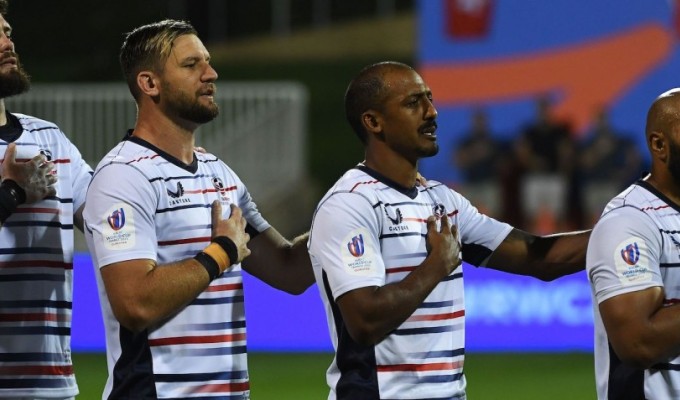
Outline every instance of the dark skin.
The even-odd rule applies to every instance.
[[[431,91],[416,72],[404,66],[387,64],[377,68],[376,73],[382,80],[385,93],[381,106],[365,111],[361,116],[361,121],[368,136],[365,147],[365,165],[405,187],[415,186],[419,159],[437,154],[436,122],[437,112],[433,104]],[[461,262],[459,258],[460,245],[456,226],[450,226],[446,218],[441,220],[441,229],[437,231],[434,216],[427,221],[427,245],[430,250],[426,259],[403,280],[380,287],[366,287],[347,292],[338,298],[337,302],[352,338],[359,343],[368,345],[378,343],[407,319],[443,278],[449,275]],[[486,266],[510,273],[533,276],[546,281],[583,270],[585,265],[585,253],[590,232],[578,232],[544,236],[536,236],[514,228],[489,259]]]
[[[598,306],[610,342],[614,350],[621,360],[636,367],[646,369],[658,362],[680,355],[680,307],[676,304],[668,306],[663,305],[665,294],[664,287],[653,287],[647,289],[619,295],[606,300]],[[651,172],[646,181],[674,202],[680,205],[680,183],[671,173],[669,167],[672,161],[670,154],[671,146],[677,146],[680,142],[680,90],[675,89],[660,96],[652,105],[648,113],[646,133],[646,140],[651,156]]]

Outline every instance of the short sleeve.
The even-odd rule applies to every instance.
[[[74,207],[74,211],[78,209],[85,203],[87,189],[93,174],[92,168],[85,162],[76,146],[69,142],[70,163],[71,167],[72,185]]]
[[[242,187],[243,189],[240,195],[238,202],[239,207],[242,209],[243,215],[249,225],[259,233],[263,232],[271,226],[262,215],[244,183],[239,179],[237,175],[230,170],[234,179],[237,181],[237,186]]]
[[[327,278],[334,298],[354,289],[371,286],[381,286],[385,284],[385,269],[378,236],[379,223],[372,205],[363,195],[355,193],[337,193],[332,195],[320,205],[315,215],[310,233],[309,246],[310,257],[315,268],[320,268]]]
[[[598,303],[620,294],[641,290],[655,286],[663,286],[659,268],[662,242],[656,227],[651,218],[641,211],[633,207],[622,207],[605,214],[594,228],[590,237],[587,252],[586,267],[593,291]]]
[[[458,224],[460,239],[463,249],[462,253],[464,261],[476,266],[483,266],[488,257],[503,241],[512,230],[512,226],[506,223],[501,222],[481,213],[463,196],[457,195],[458,215],[454,222]]]
[[[86,203],[83,215],[86,227],[86,235],[91,235],[90,248],[93,257],[100,268],[112,263],[134,259],[157,259],[157,241],[154,218],[158,197],[149,181],[139,170],[126,164],[113,163],[101,168],[94,176],[87,193]]]

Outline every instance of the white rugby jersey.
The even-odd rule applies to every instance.
[[[86,223],[86,238],[94,261],[106,331],[109,376],[103,398],[214,399],[249,399],[249,380],[247,368],[243,283],[240,264],[235,265],[211,283],[209,287],[191,303],[169,319],[146,331],[134,334],[120,325],[113,315],[99,272],[109,264],[132,259],[153,259],[160,265],[193,257],[211,242],[211,202],[221,200],[224,216],[228,217],[232,202],[240,207],[249,225],[251,236],[268,228],[245,186],[233,171],[213,155],[197,153],[193,164],[188,166],[139,138],[129,136],[105,156],[98,166],[89,189],[84,215]]]
[[[645,399],[652,400],[680,398],[680,357],[670,358],[646,370],[636,369],[623,364],[610,347],[599,310],[598,304],[617,295],[659,286],[663,287],[665,294],[664,305],[676,304],[680,298],[680,207],[644,181],[638,181],[609,202],[592,232],[587,250],[587,269],[593,296],[595,332],[595,368],[598,399]]]
[[[405,189],[392,181],[360,164],[357,168],[347,171],[320,201],[314,216],[308,246],[320,294],[325,307],[330,334],[336,353],[334,360],[327,372],[327,381],[330,387],[329,399],[347,400],[388,399],[465,399],[466,381],[463,371],[465,350],[465,312],[462,270],[460,266],[438,285],[412,315],[400,326],[375,346],[364,346],[352,341],[336,303],[337,298],[348,291],[369,286],[380,286],[401,280],[426,259],[426,220],[430,215],[447,216],[452,224],[458,226],[464,260],[475,265],[481,265],[510,232],[512,227],[481,214],[465,198],[438,182],[428,180],[428,186]]]
[[[92,170],[83,160],[78,150],[55,124],[26,115],[9,113],[10,123],[19,124],[23,130],[17,140],[17,160],[27,161],[41,152],[54,162],[58,180],[56,184],[57,194],[35,203],[20,205],[0,229],[0,398],[66,398],[75,396],[78,392],[72,366],[70,336],[71,330],[74,235],[73,214],[84,202],[86,189],[91,177]],[[3,159],[8,143],[0,138],[0,155]]]

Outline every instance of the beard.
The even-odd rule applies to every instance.
[[[169,114],[197,124],[203,124],[211,121],[220,114],[218,105],[214,102],[208,105],[204,105],[198,101],[199,94],[197,92],[194,97],[190,96],[186,93],[172,88],[163,82],[163,91],[166,96],[166,110]]]
[[[680,145],[673,142],[669,141],[669,149],[670,151],[668,163],[668,169],[676,184],[680,183]]]
[[[26,92],[30,87],[30,77],[26,71],[24,70],[15,53],[8,53],[8,56],[12,56],[17,57],[17,63],[16,68],[4,73],[0,73],[0,99],[2,99]]]

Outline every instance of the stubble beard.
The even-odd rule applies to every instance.
[[[669,145],[670,155],[669,153],[668,168],[669,172],[673,178],[676,184],[680,184],[680,145],[670,141]]]
[[[204,124],[213,120],[219,115],[219,106],[214,102],[209,105],[201,104],[198,100],[199,95],[197,93],[193,98],[185,93],[174,90],[167,87],[164,90],[168,97],[166,101],[168,114],[190,121],[197,124]]]

